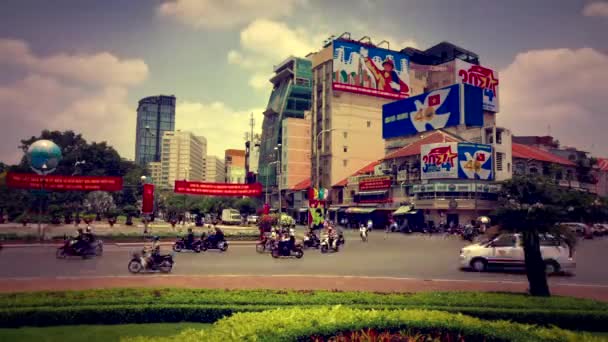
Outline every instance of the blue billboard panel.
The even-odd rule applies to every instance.
[[[469,179],[492,180],[494,176],[493,172],[492,149],[491,145],[468,143],[458,143],[458,162],[459,166],[458,171],[458,177],[464,179]]]
[[[371,45],[353,41],[335,40],[333,44],[334,53],[333,60],[333,89],[373,96],[396,99],[407,98],[411,93],[409,85],[409,59],[407,55],[398,52],[380,48]]]
[[[483,122],[482,97],[481,89],[468,85],[463,86],[457,84],[440,89],[383,105],[383,139],[387,139],[415,134],[428,131],[465,124],[469,126],[482,126]],[[460,91],[464,91],[464,109],[465,115],[461,118]]]

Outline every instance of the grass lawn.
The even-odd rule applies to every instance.
[[[120,341],[120,338],[141,336],[150,337],[157,337],[175,335],[188,328],[201,329],[209,327],[211,324],[197,323],[159,323],[157,324],[137,324],[115,325],[88,325],[66,326],[47,327],[43,328],[35,327],[29,327],[14,329],[0,329],[0,341],[14,342],[31,341],[41,342],[46,341],[79,342],[83,341],[92,342],[103,342]]]

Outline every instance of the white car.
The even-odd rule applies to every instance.
[[[252,224],[254,225],[258,223],[259,217],[260,216],[254,215],[251,215],[247,216],[247,222],[248,224]]]
[[[464,247],[460,253],[460,263],[463,268],[469,268],[481,272],[491,267],[514,268],[521,268],[525,267],[524,253],[521,234],[502,234],[492,240],[478,243]],[[569,247],[563,242],[548,234],[540,236],[541,253],[546,266],[546,272],[550,274],[562,271],[572,271],[576,266],[574,256]]]

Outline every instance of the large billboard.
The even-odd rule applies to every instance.
[[[465,124],[469,126],[483,126],[482,96],[481,89],[468,85],[455,84],[451,86],[383,105],[383,139],[387,139],[415,134],[428,131]],[[464,92],[464,97],[460,96],[460,91]],[[461,98],[465,100],[461,104]]]
[[[499,112],[499,103],[498,88],[499,84],[498,73],[491,69],[478,65],[468,63],[459,59],[455,59],[455,70],[457,82],[471,85],[482,88],[483,98],[483,107],[484,111]]]
[[[468,179],[493,180],[493,172],[492,149],[491,145],[468,143],[457,143],[448,142],[444,143],[427,144],[421,146],[421,179]]]
[[[440,143],[421,145],[421,179],[433,179],[456,178],[458,177],[458,162],[457,143],[448,142],[446,143]]]
[[[393,51],[375,47],[365,44],[350,41],[334,40],[333,45],[333,89],[381,97],[397,99],[410,97],[409,77],[409,59],[407,55]]]
[[[491,145],[468,143],[458,143],[458,161],[459,165],[458,172],[459,178],[466,179],[474,179],[489,180],[493,179],[493,172],[492,149]]]

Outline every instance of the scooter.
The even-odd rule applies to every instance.
[[[306,248],[320,248],[320,240],[316,234],[312,233],[305,235],[303,239],[303,246]]]
[[[294,256],[298,259],[302,258],[304,253],[301,245],[299,244],[295,244],[293,248],[291,249],[287,247],[279,247],[279,243],[277,241],[272,248],[271,255],[274,258],[285,257],[289,257]]]
[[[159,271],[163,273],[170,273],[174,264],[173,258],[173,254],[165,255],[149,258],[149,254],[148,249],[144,248],[141,253],[133,253],[130,261],[128,267],[129,272],[136,274],[136,273],[147,272],[155,272]]]
[[[326,253],[330,251],[334,252],[338,252],[339,250],[338,238],[333,239],[330,244],[329,237],[327,234],[324,234],[321,240],[320,249],[321,249],[321,253]]]
[[[77,251],[74,247],[75,243],[73,239],[68,239],[64,241],[64,245],[58,248],[56,252],[56,258],[63,259],[69,256],[79,256],[85,259],[91,256],[101,256],[103,253],[103,244],[102,240],[97,240],[90,242],[88,248],[83,248],[82,251]]]
[[[256,252],[261,253],[263,253],[267,251],[271,251],[274,243],[274,240],[269,237],[265,237],[263,240],[259,241],[256,245]]]
[[[200,253],[201,251],[201,244],[202,244],[201,240],[196,240],[192,242],[190,246],[188,246],[185,239],[183,238],[178,238],[178,239],[174,244],[172,248],[175,252],[180,252],[183,250],[191,250],[195,252],[196,253]]]

